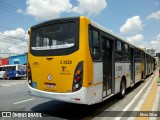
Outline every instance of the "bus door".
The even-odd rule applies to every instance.
[[[143,74],[143,78],[147,77],[146,76],[146,56],[144,52],[143,54],[143,58],[144,64],[143,62],[144,67]]]
[[[135,66],[134,53],[134,49],[132,48],[130,48],[130,62],[131,62],[130,66],[130,70],[131,74],[130,72],[131,76],[131,83],[135,83]]]
[[[104,37],[102,37],[102,52],[103,68],[103,97],[107,97],[106,96],[111,94],[112,92],[112,48],[113,44],[112,40],[110,40]]]

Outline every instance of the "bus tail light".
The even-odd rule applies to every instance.
[[[72,92],[79,91],[77,90],[81,89],[83,81],[83,61],[82,61],[80,62],[79,62],[75,70],[74,75],[72,88]]]
[[[32,85],[32,75],[30,65],[28,62],[28,83],[31,87]]]
[[[75,78],[76,82],[80,82],[81,78],[80,76],[76,76]]]
[[[75,98],[75,100],[80,101],[80,98]]]

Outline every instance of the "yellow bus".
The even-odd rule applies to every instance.
[[[133,86],[134,84],[138,82],[143,78],[152,73],[154,66],[153,57],[141,49],[125,41],[126,40],[107,29],[84,16],[79,17],[65,18],[56,19],[44,22],[40,24],[33,26],[29,31],[29,36],[28,67],[28,85],[30,90],[30,94],[35,96],[49,98],[60,101],[71,102],[69,103],[85,104],[89,105],[101,102],[114,95],[118,93],[121,98],[125,97],[126,88]]]

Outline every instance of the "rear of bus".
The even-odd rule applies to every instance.
[[[5,71],[3,66],[0,66],[0,79],[4,79],[5,78],[4,74],[5,76]]]
[[[92,61],[89,48],[88,31],[88,26],[90,22],[87,18],[83,17],[77,17],[75,18],[58,19],[45,22],[32,27],[31,28],[29,33],[30,37],[28,59],[28,85],[30,89],[30,94],[35,96],[42,97],[50,98],[56,100],[74,103],[83,104],[92,104],[92,97],[93,89],[92,87],[93,85]]]
[[[16,77],[19,78],[26,78],[26,65],[24,65],[18,64],[16,67]]]
[[[10,65],[6,66],[7,76],[6,78],[9,79],[14,79],[25,78],[26,76],[26,65],[16,64],[14,65]]]

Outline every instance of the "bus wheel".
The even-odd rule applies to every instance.
[[[142,70],[141,77],[141,81],[143,78],[143,72]]]
[[[126,84],[124,79],[121,80],[120,89],[120,94],[119,92],[120,99],[124,98],[126,93]]]

